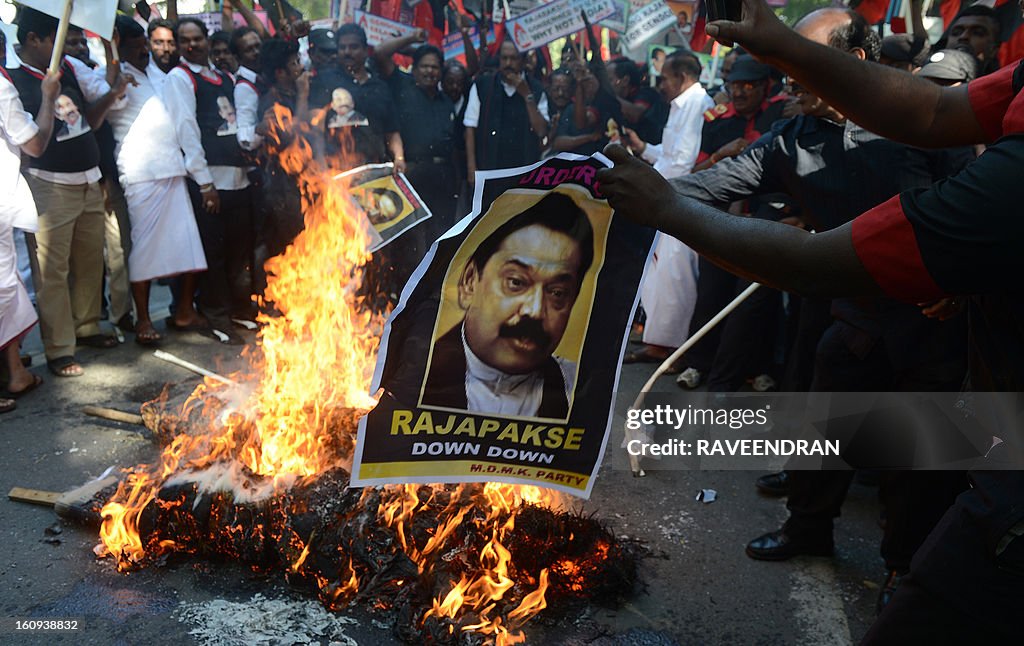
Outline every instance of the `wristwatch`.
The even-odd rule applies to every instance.
[[[536,101],[535,97],[533,93],[531,93],[526,95],[525,100],[527,101],[534,102]]]

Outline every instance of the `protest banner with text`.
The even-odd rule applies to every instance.
[[[595,175],[609,162],[600,154],[587,158],[565,154],[528,167],[477,173],[472,212],[436,241],[411,278],[384,331],[371,391],[384,390],[377,406],[360,421],[352,478],[353,487],[397,483],[501,482],[544,486],[588,498],[608,440],[621,360],[654,232],[615,214],[601,194]]]

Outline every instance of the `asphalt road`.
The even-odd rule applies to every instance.
[[[619,415],[591,501],[582,503],[584,511],[608,522],[618,535],[644,540],[653,555],[642,562],[643,589],[619,610],[592,609],[561,626],[527,625],[527,644],[846,644],[858,641],[870,624],[883,567],[878,555],[877,490],[854,483],[836,528],[836,558],[802,558],[783,563],[755,562],[742,553],[747,540],[779,526],[786,516],[783,501],[760,497],[752,486],[756,473],[732,471],[649,471],[646,478],[632,478],[619,445],[623,420]],[[398,643],[389,629],[357,606],[334,616],[288,589],[279,578],[258,576],[242,566],[195,561],[120,575],[109,561],[95,560],[92,550],[99,538],[91,531],[59,520],[51,509],[3,500],[0,508],[0,644],[189,644]],[[20,401],[18,411],[0,417],[0,490],[17,486],[56,491],[71,489],[113,466],[125,466],[153,460],[158,450],[137,428],[83,416],[82,406],[93,404],[130,411],[157,395],[167,382],[182,390],[199,381],[190,373],[158,360],[130,340],[114,350],[87,350],[79,354],[87,374],[78,380],[51,377],[38,356],[34,370],[47,380],[38,391]],[[241,365],[237,350],[195,335],[170,336],[162,348],[211,369]],[[77,632],[33,634],[13,630],[9,618],[73,618],[80,620]],[[650,373],[651,366],[625,366],[622,375],[618,410],[624,410]],[[231,636],[243,617],[263,618],[260,629]],[[693,500],[697,490],[715,488],[719,498],[709,505]]]

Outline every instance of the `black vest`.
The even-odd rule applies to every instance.
[[[87,171],[99,165],[100,159],[100,152],[94,132],[90,131],[69,137],[68,126],[64,121],[55,118],[54,126],[50,141],[44,153],[36,158],[29,157],[29,167],[51,172],[66,173],[75,173]],[[42,76],[24,66],[9,71],[11,79],[18,91],[24,108],[35,118],[38,114],[42,100],[41,86]],[[65,58],[61,64],[61,95],[71,100],[78,109],[79,117],[85,127],[85,111],[87,103],[75,76],[74,70]]]
[[[201,141],[208,166],[223,166],[246,167],[250,166],[237,139],[237,123],[234,102],[234,84],[228,76],[217,70],[212,70],[217,74],[219,82],[212,81],[199,74],[193,72],[183,63],[178,66],[185,71],[192,81],[196,98],[196,118],[201,134]],[[224,115],[228,105],[232,116],[230,120]]]
[[[531,128],[525,100],[517,94],[507,97],[498,74],[484,75],[475,83],[480,103],[480,115],[475,137],[477,158],[477,168],[481,170],[516,167],[537,162],[541,156],[540,139]],[[531,78],[527,77],[532,92],[539,102],[543,89]]]

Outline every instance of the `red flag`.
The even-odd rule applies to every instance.
[[[890,4],[890,0],[862,0],[854,5],[851,1],[851,7],[857,12],[862,15],[869,25],[873,25],[882,21],[886,16]]]

